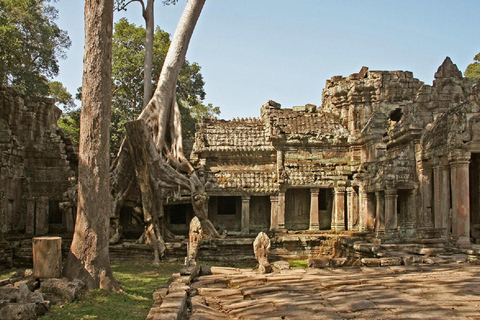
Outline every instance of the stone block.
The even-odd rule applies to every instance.
[[[330,266],[330,258],[324,257],[321,257],[317,258],[309,258],[307,262],[309,268],[325,268]]]
[[[277,261],[273,262],[273,267],[278,270],[286,270],[290,269],[290,264],[286,261]]]
[[[376,267],[380,266],[380,259],[378,258],[362,258],[361,261],[364,266],[371,267]]]
[[[33,252],[34,278],[57,278],[61,276],[62,266],[61,239],[60,237],[37,237],[33,239],[32,244],[33,248]]]
[[[343,267],[345,264],[347,260],[347,258],[334,258],[330,260],[330,265],[335,268],[338,267]]]
[[[51,278],[53,279],[46,279],[41,281],[40,290],[44,293],[49,293],[53,294],[58,295],[70,301],[74,301],[82,291],[83,292],[86,288],[85,284],[81,281],[75,278],[72,282],[64,278],[58,279]]]
[[[380,266],[384,267],[385,266],[398,266],[402,264],[402,258],[400,257],[386,257],[384,258],[380,258]]]

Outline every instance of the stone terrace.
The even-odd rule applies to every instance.
[[[261,275],[250,270],[212,267],[212,275],[198,277],[191,285],[191,312],[190,319],[358,319],[480,319],[480,266],[456,262],[443,265],[429,265],[324,269],[297,269],[286,270],[266,275]]]

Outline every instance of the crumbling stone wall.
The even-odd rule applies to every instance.
[[[62,112],[54,104],[53,99],[43,98],[28,98],[20,95],[10,88],[0,87],[0,225],[3,233],[21,233],[41,235],[46,234],[50,231],[65,231],[62,227],[64,223],[58,204],[62,200],[63,194],[74,183],[77,157],[75,148],[70,138],[65,136],[63,132],[56,124]]]

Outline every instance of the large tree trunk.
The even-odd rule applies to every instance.
[[[113,15],[113,0],[85,0],[85,41],[82,92],[82,104],[79,152],[78,205],[75,231],[69,254],[64,269],[64,275],[70,279],[76,278],[84,281],[89,288],[102,288],[110,291],[118,289],[110,267],[109,252],[108,248],[110,205],[109,172],[109,129],[111,114],[111,70]]]
[[[140,190],[146,223],[146,231],[143,238],[148,238],[147,231],[151,235],[156,234],[158,241],[163,241],[162,237],[166,229],[163,224],[162,209],[162,203],[151,199],[161,197],[161,190],[175,190],[180,187],[192,191],[192,203],[195,213],[199,218],[206,232],[212,237],[221,237],[207,217],[207,197],[204,190],[204,186],[198,178],[193,168],[183,154],[180,114],[175,95],[178,76],[184,61],[190,39],[204,4],[206,0],[190,0],[187,4],[175,33],[164,63],[156,89],[153,96],[136,121],[127,126],[127,135],[129,140],[137,142],[124,143],[121,148],[112,172],[112,180],[115,214],[117,221],[122,202],[131,186],[124,181],[135,181]],[[149,229],[150,221],[159,221],[156,229]],[[162,250],[157,246],[157,251]]]
[[[153,57],[153,53],[154,31],[155,28],[154,23],[154,0],[147,0],[147,4],[145,9],[143,12],[143,16],[145,21],[146,29],[146,42],[145,51],[144,74],[144,91],[143,108],[147,105],[151,98],[152,92],[152,79]]]

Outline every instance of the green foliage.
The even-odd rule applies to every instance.
[[[145,319],[153,303],[152,295],[156,287],[165,284],[170,278],[172,274],[180,269],[181,263],[177,263],[161,262],[160,266],[155,266],[151,263],[130,263],[119,265],[111,265],[114,276],[120,284],[121,291],[117,293],[110,293],[103,290],[95,290],[89,291],[82,295],[78,301],[71,303],[60,304],[53,306],[48,314],[40,319],[97,319],[136,320]]]
[[[61,30],[54,22],[57,18],[57,10],[49,4],[50,0],[0,0],[0,84],[13,87],[19,92],[28,95],[48,95],[48,79],[57,75],[59,71],[58,59],[65,57],[65,50],[69,48],[71,43],[66,31]]]
[[[76,107],[73,97],[63,85],[62,83],[57,81],[49,82],[49,96],[56,100],[58,107],[62,109],[63,112],[61,117],[58,122],[59,127],[63,129],[64,132],[72,138],[72,140],[78,144],[79,140],[80,130],[80,109]]]
[[[143,107],[143,68],[145,56],[145,42],[146,32],[144,28],[130,23],[123,17],[115,25],[115,30],[113,36],[113,61],[112,70],[113,92],[111,138],[111,151],[112,155],[116,154],[125,133],[124,123],[136,119]],[[214,107],[210,104],[204,106],[203,101],[205,97],[203,77],[200,72],[201,68],[197,63],[190,63],[186,61],[180,73],[177,86],[177,98],[182,116],[182,128],[184,138],[194,138],[195,123],[203,118],[219,115],[220,111],[218,107]],[[169,34],[157,27],[155,31],[154,39],[152,75],[153,88],[155,88],[170,44]]]
[[[477,54],[476,54],[473,60],[476,61],[467,66],[467,67],[465,71],[465,77],[473,81],[473,82],[477,82],[480,81],[480,53],[479,53]]]
[[[289,261],[289,263],[291,267],[308,268],[308,260],[306,259],[302,260],[299,260]]]

